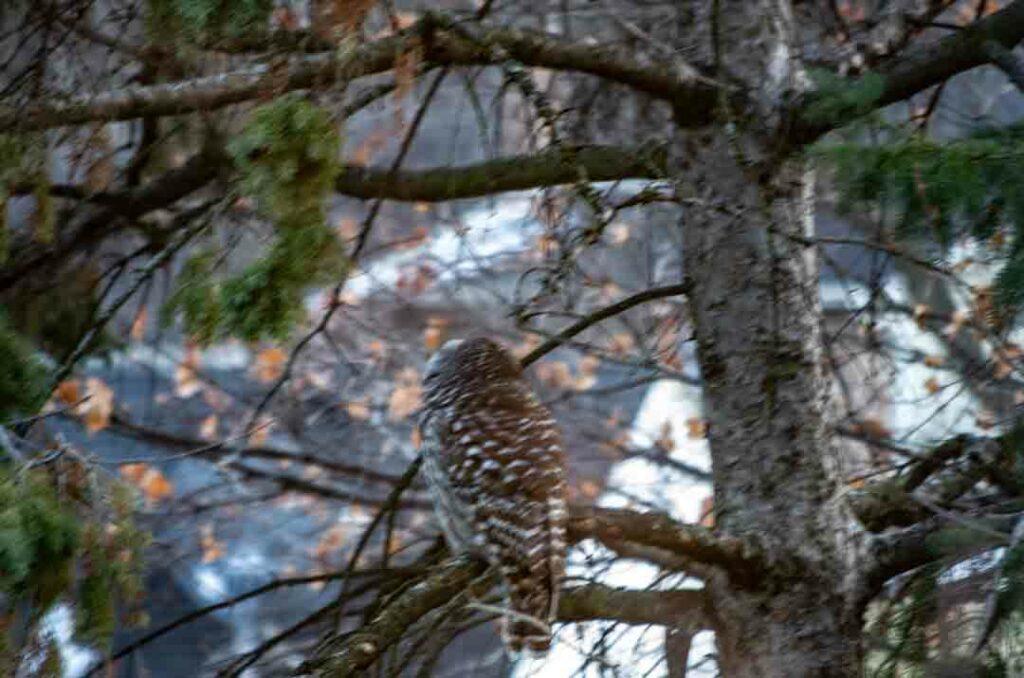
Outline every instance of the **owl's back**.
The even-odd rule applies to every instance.
[[[475,339],[443,348],[428,369],[425,381],[425,410],[421,421],[425,472],[434,494],[435,508],[450,548],[457,553],[473,553],[498,567],[508,590],[511,610],[543,622],[543,627],[518,616],[505,620],[504,635],[509,648],[517,651],[524,646],[541,653],[550,645],[550,623],[554,618],[565,557],[565,466],[560,433],[548,410],[537,400],[513,358],[491,340]]]

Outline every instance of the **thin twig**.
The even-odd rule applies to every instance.
[[[641,304],[658,299],[685,294],[688,289],[686,283],[651,288],[625,298],[613,304],[592,313],[581,319],[553,337],[544,342],[521,359],[521,363],[524,367],[529,365],[591,326]]]

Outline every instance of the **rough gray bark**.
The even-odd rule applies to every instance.
[[[828,418],[829,379],[821,351],[818,269],[814,249],[801,247],[791,236],[806,239],[812,226],[813,175],[798,158],[780,156],[772,147],[786,102],[799,95],[803,87],[803,70],[790,47],[793,28],[785,2],[719,2],[720,14],[708,18],[722,44],[712,52],[729,56],[721,65],[756,93],[755,110],[742,117],[723,110],[727,124],[683,134],[676,177],[680,196],[688,207],[683,218],[684,267],[704,384],[712,459],[717,527],[722,533],[759,542],[767,562],[762,579],[747,587],[724,575],[711,573],[705,584],[716,613],[715,625],[722,674],[736,678],[759,676],[858,676],[862,672],[860,570],[864,551],[859,531],[847,506],[839,498],[838,449]]]

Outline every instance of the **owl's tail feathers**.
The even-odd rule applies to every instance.
[[[526,650],[536,656],[542,656],[547,653],[552,643],[552,632],[551,625],[554,615],[552,591],[532,578],[525,577],[510,588],[510,594],[502,624],[502,635],[506,648],[511,652],[516,653]]]
[[[551,625],[540,619],[514,609],[507,612],[503,618],[502,635],[506,649],[511,653],[517,654],[525,649],[534,656],[544,656],[550,648],[552,643]]]

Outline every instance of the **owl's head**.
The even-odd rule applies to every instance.
[[[521,366],[515,358],[497,343],[483,336],[464,340],[450,340],[434,353],[428,362],[424,372],[424,382],[427,398],[436,397],[444,397],[444,392],[455,386],[463,387],[477,383],[484,384],[498,380],[518,378],[521,374]]]

